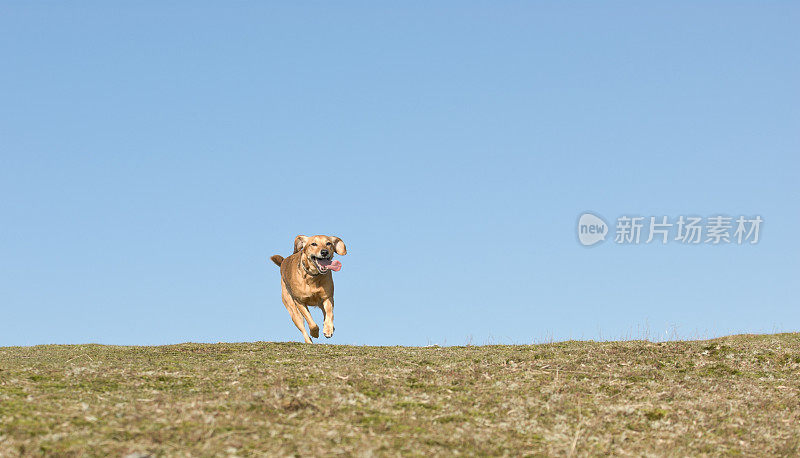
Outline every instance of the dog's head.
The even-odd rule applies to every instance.
[[[332,264],[332,260],[334,253],[341,255],[346,255],[347,251],[344,243],[340,238],[336,237],[320,235],[309,237],[303,235],[299,235],[295,238],[294,245],[294,253],[301,252],[302,254],[301,262],[314,274],[319,273],[325,273],[331,270],[338,270],[338,266]],[[339,266],[342,264],[336,262]]]

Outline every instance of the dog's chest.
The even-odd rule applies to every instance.
[[[299,282],[296,284],[292,285],[292,294],[297,301],[306,305],[317,305],[321,303],[329,297],[327,285],[324,285],[312,283]]]

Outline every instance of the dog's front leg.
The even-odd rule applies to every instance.
[[[293,322],[301,332],[306,343],[313,343],[306,330],[302,315],[299,310],[300,305],[296,303],[289,293],[285,286],[282,286],[282,300]]]
[[[333,318],[333,311],[334,303],[332,297],[323,301],[323,307],[324,320],[323,333],[326,338],[332,337],[334,331]]]

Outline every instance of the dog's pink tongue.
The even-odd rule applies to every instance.
[[[341,262],[337,260],[333,260],[328,267],[328,269],[335,271],[339,271],[340,270],[342,266]]]

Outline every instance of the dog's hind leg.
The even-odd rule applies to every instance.
[[[306,343],[313,343],[306,330],[302,315],[299,310],[299,306],[291,297],[286,289],[282,287],[282,300],[294,323],[301,332]]]
[[[315,338],[319,338],[319,326],[315,323],[309,310],[306,305],[298,304],[298,309],[308,323],[311,336]]]

